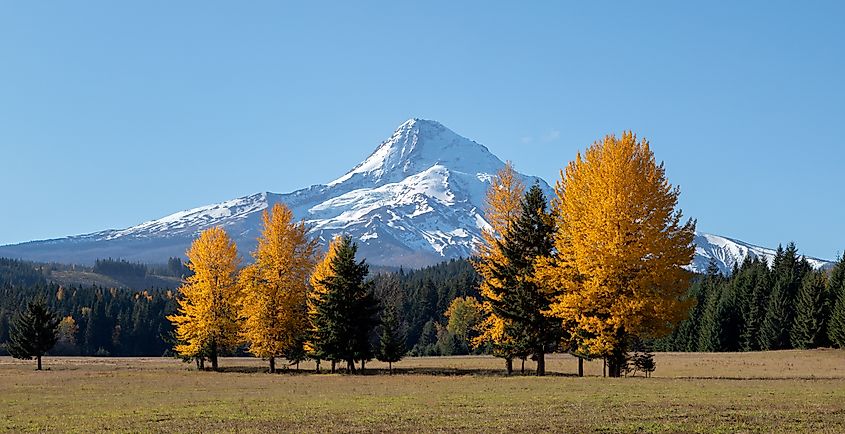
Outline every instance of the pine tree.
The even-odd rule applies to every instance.
[[[218,370],[218,357],[220,353],[233,349],[239,342],[240,325],[238,319],[239,289],[237,283],[237,269],[240,262],[235,244],[222,228],[216,227],[204,230],[193,243],[187,252],[190,270],[194,273],[179,289],[181,296],[178,300],[178,313],[166,317],[175,325],[178,342],[174,350],[184,358],[194,358],[201,362],[205,357],[210,360],[214,370]]]
[[[310,287],[307,296],[307,309],[309,325],[305,347],[307,353],[316,360],[317,370],[319,372],[321,360],[330,360],[331,355],[337,353],[338,349],[334,347],[337,342],[327,340],[330,336],[324,331],[333,326],[335,319],[331,316],[332,312],[327,305],[328,300],[326,296],[329,290],[327,283],[329,278],[332,274],[331,266],[336,257],[342,238],[336,236],[330,242],[326,252],[317,262],[310,278]]]
[[[15,358],[29,360],[33,358],[37,359],[37,370],[42,370],[42,356],[56,344],[58,337],[58,327],[61,320],[46,305],[43,299],[37,299],[28,303],[25,309],[19,313],[11,324],[10,339],[7,345],[8,352]]]
[[[811,269],[809,263],[798,255],[795,243],[789,243],[786,249],[779,247],[773,263],[772,274],[774,285],[761,327],[760,336],[760,348],[766,350],[788,349],[792,347],[790,340],[790,331],[795,320],[795,305],[798,291],[805,276]]]
[[[659,337],[669,333],[688,311],[689,304],[684,300],[691,276],[684,268],[692,261],[695,221],[681,223],[682,215],[676,208],[680,191],[668,182],[662,163],[658,165],[646,139],[638,142],[632,132],[626,132],[620,138],[610,135],[600,142],[596,142],[566,168],[555,188],[557,196],[553,211],[557,224],[555,239],[556,258],[538,276],[551,286],[561,290],[550,310],[567,327],[574,322],[574,329],[565,331],[576,334],[580,352],[608,359],[610,376],[620,376],[630,336]]]
[[[816,348],[826,343],[825,328],[825,323],[828,314],[827,279],[826,272],[816,271],[807,274],[797,295],[795,321],[790,333],[791,344],[796,348],[805,349]]]
[[[699,321],[699,335],[697,341],[697,351],[706,352],[713,352],[721,350],[721,344],[720,339],[722,332],[722,323],[720,315],[720,301],[722,297],[723,281],[723,277],[714,259],[711,258],[707,270],[702,287],[703,298],[704,303]]]
[[[497,240],[498,248],[503,254],[505,261],[494,262],[492,269],[496,284],[491,285],[498,297],[489,300],[495,314],[507,321],[515,336],[520,337],[521,343],[537,362],[537,375],[545,375],[545,354],[547,347],[555,343],[560,332],[559,321],[548,314],[551,302],[552,292],[542,281],[535,276],[535,265],[540,260],[547,260],[551,254],[554,228],[552,219],[546,210],[546,199],[536,182],[525,194],[520,203],[521,210],[516,219],[501,238]]]
[[[273,206],[272,213],[263,212],[263,228],[254,257],[254,263],[246,267],[238,277],[242,296],[240,314],[242,322],[241,336],[249,343],[248,351],[257,357],[269,359],[271,373],[275,372],[275,359],[287,353],[297,355],[297,345],[307,329],[307,311],[306,302],[308,279],[315,263],[315,242],[309,239],[304,223],[295,223],[290,209],[278,203]]]
[[[758,259],[753,259],[742,267],[740,281],[736,284],[742,286],[739,291],[743,294],[740,308],[743,324],[740,335],[740,346],[743,351],[760,351],[760,329],[768,301],[769,290],[770,286],[769,279],[769,268],[765,261]]]
[[[845,348],[845,254],[844,252],[832,271],[828,284],[829,303],[832,307],[827,325],[827,336],[831,343],[836,347],[841,348]]]
[[[383,311],[381,322],[380,346],[377,357],[379,361],[389,363],[389,372],[393,374],[392,364],[401,360],[406,353],[405,336],[401,333],[398,315],[394,306],[388,305]]]
[[[331,360],[346,360],[348,372],[355,372],[354,362],[358,360],[362,361],[362,369],[366,360],[372,359],[373,351],[370,341],[370,334],[378,322],[375,316],[379,306],[373,295],[369,283],[365,281],[369,269],[364,260],[358,262],[355,258],[357,247],[348,236],[340,238],[333,255],[328,255],[323,261],[330,258],[330,262],[317,270],[328,268],[328,274],[318,282],[323,291],[315,308],[315,312],[312,318],[313,332],[312,339],[318,353]]]
[[[509,161],[496,175],[487,191],[486,200],[485,220],[489,223],[490,227],[482,232],[483,242],[477,246],[477,255],[472,264],[482,279],[479,291],[482,297],[482,304],[485,316],[480,328],[480,335],[473,340],[473,345],[477,347],[491,345],[493,355],[504,359],[508,375],[512,372],[512,360],[524,351],[524,344],[518,341],[518,337],[510,320],[500,315],[495,306],[502,303],[502,296],[499,290],[504,284],[495,270],[508,267],[508,259],[502,250],[500,241],[516,222],[521,211],[521,202],[524,191],[524,187],[512,165]]]

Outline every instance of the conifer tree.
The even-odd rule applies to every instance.
[[[178,309],[177,313],[167,317],[175,325],[178,342],[174,350],[184,358],[209,359],[215,371],[218,367],[218,357],[220,353],[233,349],[239,342],[239,323],[238,319],[239,289],[237,283],[237,271],[239,260],[236,246],[223,229],[218,227],[213,227],[202,232],[187,251],[189,267],[193,273],[179,289]]]
[[[546,198],[536,182],[525,194],[520,203],[521,210],[502,238],[495,240],[505,260],[498,262],[492,262],[492,271],[495,278],[490,288],[498,297],[489,299],[494,314],[508,322],[513,334],[519,337],[521,343],[537,362],[537,375],[545,375],[545,353],[548,347],[555,343],[560,333],[559,321],[548,314],[551,302],[552,292],[543,282],[535,277],[535,266],[539,260],[548,259],[552,251],[553,220],[546,210]]]
[[[401,360],[406,353],[405,337],[401,330],[398,315],[395,306],[389,304],[383,311],[381,321],[381,331],[379,343],[380,345],[377,357],[378,361],[389,363],[389,371],[392,375],[392,364]]]
[[[482,279],[479,290],[481,295],[485,318],[480,327],[480,335],[473,340],[473,345],[477,347],[491,345],[493,355],[504,359],[507,373],[512,373],[512,360],[524,352],[524,345],[519,340],[510,321],[496,312],[495,303],[502,303],[502,296],[498,290],[503,284],[495,270],[508,267],[508,260],[501,248],[500,241],[516,221],[521,211],[521,202],[524,191],[524,187],[511,163],[507,162],[505,166],[498,171],[487,191],[486,200],[485,219],[490,226],[482,232],[483,242],[477,245],[477,255],[472,264]]]
[[[697,340],[698,346],[697,350],[703,352],[710,352],[719,351],[721,347],[720,343],[720,339],[722,331],[722,323],[720,315],[720,302],[722,297],[723,277],[714,259],[710,258],[707,271],[702,285],[703,301],[704,303],[701,315],[699,319],[699,336]]]
[[[608,359],[610,376],[620,376],[630,336],[658,337],[669,333],[688,311],[689,303],[684,300],[691,276],[684,268],[691,262],[694,252],[693,241],[695,222],[691,220],[681,224],[682,214],[676,209],[679,193],[667,180],[662,164],[657,164],[647,140],[638,141],[632,132],[626,132],[620,138],[610,135],[595,143],[567,167],[556,186],[555,215],[557,223],[555,238],[556,256],[551,266],[541,268],[540,278],[562,291],[551,307],[551,312],[560,318],[565,327],[574,322],[580,352]]]
[[[844,252],[832,271],[828,284],[829,302],[831,306],[831,311],[827,326],[827,337],[834,346],[840,348],[845,348],[845,254]]]
[[[337,244],[333,255],[327,255],[331,262],[327,263],[328,273],[318,284],[325,290],[315,307],[316,311],[312,319],[313,331],[312,339],[317,351],[328,359],[346,361],[348,372],[355,372],[354,362],[358,360],[362,361],[362,368],[365,361],[373,358],[373,350],[370,343],[370,334],[379,321],[375,316],[379,306],[373,295],[369,283],[365,281],[369,269],[364,260],[356,261],[355,256],[357,247],[348,236],[343,236]]]
[[[798,291],[805,276],[811,268],[805,259],[799,256],[794,243],[789,243],[785,249],[779,247],[773,263],[772,276],[774,283],[760,331],[760,348],[766,350],[791,349],[790,334],[795,318],[795,304]]]
[[[762,322],[767,305],[770,285],[769,280],[769,268],[765,261],[758,259],[753,259],[745,263],[741,269],[741,275],[737,284],[742,297],[740,308],[743,326],[740,333],[740,346],[742,351],[756,351],[760,349],[759,340],[759,335]]]
[[[807,274],[797,295],[795,321],[790,333],[791,344],[794,348],[805,349],[816,348],[826,343],[825,328],[825,323],[828,314],[827,279],[826,273],[822,271],[814,271]]]
[[[307,328],[307,312],[306,301],[308,280],[315,263],[316,242],[309,239],[304,223],[295,223],[290,208],[278,203],[272,207],[272,213],[263,212],[263,230],[254,255],[254,263],[246,267],[240,274],[239,281],[242,293],[240,315],[242,322],[241,335],[249,345],[248,351],[258,357],[269,359],[271,373],[275,372],[275,359],[286,354],[298,354],[297,344],[301,346],[300,340]]]
[[[18,313],[11,325],[9,340],[6,350],[15,358],[26,360],[36,359],[37,370],[42,370],[42,356],[56,344],[58,337],[58,327],[61,319],[50,310],[42,299],[37,299],[28,303],[25,309]]]
[[[335,259],[341,243],[342,237],[335,237],[330,242],[327,250],[317,262],[310,278],[310,286],[307,298],[307,309],[309,324],[309,328],[305,345],[306,352],[316,361],[318,373],[321,360],[331,360],[334,364],[335,360],[330,358],[332,354],[336,353],[337,349],[332,346],[336,343],[324,339],[329,337],[324,333],[318,333],[318,331],[328,329],[335,320],[329,315],[333,312],[326,308],[328,288],[327,283],[332,271],[331,265]]]

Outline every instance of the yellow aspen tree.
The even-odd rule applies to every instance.
[[[209,359],[215,371],[218,367],[218,355],[222,352],[232,349],[239,343],[239,323],[238,319],[239,291],[237,283],[237,270],[240,262],[236,246],[221,227],[213,227],[202,232],[187,251],[188,266],[194,272],[179,289],[178,308],[176,314],[167,317],[175,325],[178,342],[174,350],[183,357],[196,359],[201,368],[205,357]]]
[[[307,228],[303,222],[294,222],[293,214],[289,208],[281,204],[275,204],[270,212],[265,210],[263,214],[263,230],[254,253],[254,263],[246,267],[241,273],[239,279],[242,294],[240,315],[242,322],[241,335],[249,345],[249,352],[258,357],[269,359],[271,373],[275,373],[275,359],[295,350],[294,346],[300,343],[307,329],[306,299],[309,277],[315,263],[316,243],[307,236]]]
[[[491,227],[482,231],[482,242],[476,246],[477,256],[472,262],[473,266],[482,278],[479,290],[481,295],[484,318],[479,327],[480,334],[473,339],[473,345],[477,347],[488,343],[492,345],[494,354],[505,359],[507,372],[512,373],[512,360],[516,352],[516,343],[507,332],[506,320],[495,314],[490,300],[499,300],[499,294],[495,289],[500,283],[494,273],[496,263],[504,263],[506,259],[497,242],[509,229],[519,216],[521,201],[525,189],[510,160],[494,177],[487,192],[486,199],[485,219]]]
[[[311,275],[309,290],[307,296],[307,310],[309,325],[309,335],[305,343],[305,351],[317,360],[316,368],[319,373],[320,367],[320,362],[325,356],[322,350],[322,346],[320,342],[316,342],[316,330],[320,325],[321,321],[319,307],[323,301],[328,289],[325,284],[329,276],[333,275],[331,265],[337,255],[337,251],[341,243],[341,236],[336,236],[330,242],[326,252],[322,255],[318,259]]]
[[[607,358],[610,376],[620,376],[628,336],[656,337],[666,333],[682,318],[689,306],[684,299],[691,275],[683,268],[692,262],[695,220],[682,221],[682,212],[676,208],[680,190],[667,181],[663,164],[657,164],[648,142],[643,139],[640,143],[632,132],[625,132],[620,138],[610,135],[595,143],[568,165],[556,185],[555,216],[557,223],[555,238],[555,257],[538,266],[538,277],[561,291],[549,310],[573,328],[567,330],[581,353]]]

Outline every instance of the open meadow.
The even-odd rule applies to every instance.
[[[601,378],[601,361],[586,362],[584,379],[574,376],[578,363],[568,355],[549,355],[549,376],[542,378],[519,374],[520,364],[515,362],[516,375],[504,377],[501,360],[486,356],[409,358],[397,364],[395,375],[388,375],[382,363],[368,363],[367,375],[314,374],[309,363],[276,375],[264,374],[265,362],[241,357],[221,359],[222,372],[197,372],[193,365],[166,358],[45,358],[45,372],[35,372],[33,363],[0,357],[0,430],[12,432],[81,432],[104,431],[135,432],[315,432],[548,431],[585,432],[845,432],[845,350],[818,350],[757,353],[659,353],[654,356],[658,367],[652,378]],[[526,371],[534,367],[529,360]]]

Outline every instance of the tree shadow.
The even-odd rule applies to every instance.
[[[515,372],[509,375],[504,370],[498,369],[468,368],[415,367],[394,367],[392,372],[385,368],[368,368],[364,370],[356,369],[353,373],[344,368],[337,368],[334,375],[365,376],[421,376],[444,377],[470,376],[503,378],[512,377],[537,377],[533,371]],[[243,373],[248,374],[269,373],[267,366],[226,366],[218,368],[216,372],[225,373]],[[312,369],[300,369],[281,367],[274,373],[280,375],[321,375],[332,374],[330,369],[321,369],[319,373]],[[551,377],[577,377],[576,373],[547,372],[544,376]],[[213,372],[209,367],[205,371]]]

